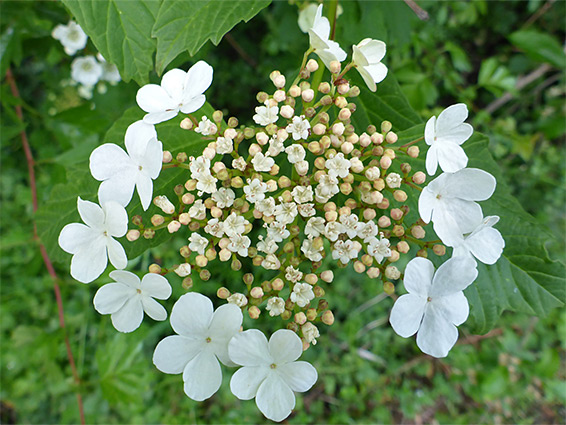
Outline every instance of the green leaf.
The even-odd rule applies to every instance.
[[[504,91],[508,91],[512,92],[515,91],[515,78],[505,66],[500,64],[497,58],[490,58],[483,61],[480,70],[478,78],[478,85],[492,92],[496,96],[500,96]]]
[[[187,0],[183,1],[171,0],[164,0],[152,30],[152,36],[157,38],[156,70],[160,75],[167,65],[181,53],[188,51],[192,57],[203,46],[206,41],[210,40],[217,46],[223,36],[241,21],[247,22],[261,10],[270,4],[272,0],[225,0],[221,2],[214,0]]]
[[[558,68],[562,69],[566,68],[566,55],[563,50],[559,41],[554,37],[548,33],[544,33],[534,30],[525,30],[515,32],[509,36],[510,41],[517,47],[525,52],[526,55],[536,61],[548,63]]]
[[[153,56],[157,42],[151,38],[151,30],[162,2],[153,0],[140,0],[136,1],[124,0],[62,0],[77,20],[79,24],[92,40],[94,44],[107,61],[115,64],[119,69],[122,79],[127,82],[133,79],[141,85],[149,82],[149,73],[153,68]]]

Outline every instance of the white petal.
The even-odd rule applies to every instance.
[[[426,223],[429,223],[431,220],[433,212],[437,203],[436,195],[429,187],[433,182],[423,189],[419,197],[418,206],[420,218]]]
[[[366,71],[370,74],[372,78],[375,83],[378,83],[382,81],[386,78],[388,71],[387,67],[384,64],[380,63],[376,63],[378,64],[373,64],[366,67],[365,66]]]
[[[136,290],[128,286],[121,283],[110,283],[101,287],[96,293],[93,300],[94,308],[101,314],[110,314],[114,313],[124,306],[125,303],[128,299],[136,294]]]
[[[148,84],[139,89],[136,96],[136,100],[140,108],[146,112],[153,113],[162,112],[176,108],[178,106],[165,90],[161,86],[153,84]]]
[[[105,216],[104,222],[106,229],[111,236],[117,237],[121,237],[125,235],[127,231],[128,223],[128,218],[127,213],[124,207],[119,204],[115,202],[108,202],[103,204],[103,209]]]
[[[470,138],[473,133],[473,128],[470,124],[464,123],[452,129],[448,132],[443,134],[438,134],[437,141],[440,143],[444,143],[448,142],[455,143],[460,145]]]
[[[154,126],[143,121],[144,120],[139,120],[130,125],[127,129],[125,135],[125,145],[129,155],[139,166],[140,159],[144,158],[147,150],[148,143],[152,140],[157,138],[157,134]]]
[[[371,74],[366,68],[362,66],[361,66],[356,67],[356,68],[362,77],[364,81],[370,90],[370,91],[375,92],[377,89],[376,84]]]
[[[237,370],[231,378],[230,385],[231,392],[240,400],[249,400],[255,397],[260,386],[266,378],[270,370],[269,366],[265,365],[264,366],[252,367],[243,367]]]
[[[453,173],[462,169],[465,168],[468,162],[468,158],[461,146],[452,142],[445,142],[439,146],[437,151],[438,155],[438,163],[443,171]],[[428,161],[427,163],[427,172],[428,170]],[[434,148],[432,146],[429,151]]]
[[[381,61],[384,57],[386,53],[386,45],[383,41],[377,40],[371,40],[361,45],[360,49],[367,60],[369,64],[375,64]]]
[[[472,201],[482,201],[488,199],[492,195],[495,190],[496,184],[495,178],[487,172],[480,169],[470,168],[465,168],[453,174],[450,174],[445,183],[445,193],[450,196]]]
[[[201,60],[192,66],[186,74],[185,83],[185,92],[183,98],[183,103],[204,93],[208,89],[212,82],[213,76],[213,68],[207,63]]]
[[[186,103],[185,102],[181,108],[181,111],[186,114],[194,112],[201,108],[204,104],[206,100],[206,99],[205,95],[196,95],[196,96],[192,98]]]
[[[178,105],[170,109],[164,111],[160,111],[149,113],[144,116],[143,121],[148,124],[157,124],[168,120],[174,117],[178,114],[179,110]]]
[[[58,240],[59,245],[66,253],[74,254],[80,250],[85,244],[87,245],[98,236],[99,236],[101,232],[93,229],[81,223],[72,223],[66,225],[61,231]]]
[[[274,362],[269,351],[267,338],[265,336],[261,331],[254,329],[250,329],[237,334],[229,342],[228,347],[230,359],[235,363],[244,366],[252,366],[269,365]]]
[[[112,238],[107,238],[107,247],[108,257],[112,265],[117,269],[124,269],[127,265],[128,260],[124,249],[120,243]]]
[[[162,143],[155,138],[153,138],[148,142],[144,156],[141,160],[139,165],[143,167],[143,172],[153,179],[156,179],[159,175],[162,168],[163,148]]]
[[[428,145],[432,145],[434,143],[436,135],[435,125],[436,123],[436,118],[437,117],[433,116],[427,122],[425,126],[425,130],[424,135],[425,141]]]
[[[443,134],[448,132],[454,128],[460,125],[467,119],[468,115],[468,110],[466,105],[462,103],[452,105],[442,111],[438,117],[436,126],[437,132]]]
[[[450,215],[463,235],[472,232],[482,220],[483,214],[480,205],[475,202],[464,200],[457,198],[452,198],[443,203],[445,210],[438,209],[433,212],[433,222],[437,222],[440,220],[441,214]],[[446,222],[445,225],[452,225],[451,221],[442,215],[442,220]]]
[[[485,264],[494,264],[500,257],[505,246],[505,242],[499,231],[491,227],[487,227],[465,239],[465,246],[478,260]]]
[[[425,307],[427,303],[427,299],[418,295],[406,294],[397,299],[391,311],[390,322],[395,332],[402,337],[406,338],[415,334],[419,328],[423,317]]]
[[[448,353],[457,341],[458,333],[456,326],[449,322],[437,311],[429,304],[428,308],[425,313],[424,319],[418,332],[416,341],[419,348],[425,353],[438,358],[446,357]]]
[[[449,259],[438,268],[434,277],[431,289],[429,295],[433,298],[440,296],[447,296],[463,290],[472,283],[476,278],[478,273],[475,261],[465,257],[458,257]]]
[[[118,331],[126,333],[132,332],[140,326],[143,319],[143,309],[140,296],[135,296],[128,299],[128,300],[121,309],[111,315],[112,322],[114,326]]]
[[[437,144],[432,144],[434,145],[431,145],[427,152],[426,157],[426,170],[429,175],[432,176],[436,174],[438,163],[438,152],[439,148]]]
[[[72,277],[83,283],[88,283],[96,279],[103,273],[106,268],[108,259],[107,258],[106,246],[104,237],[101,236],[91,241],[89,245],[84,246],[72,256],[70,271]]]
[[[136,177],[136,186],[142,207],[144,211],[148,209],[151,203],[153,196],[153,182],[151,178],[147,175],[143,173],[138,173]]]
[[[124,150],[115,144],[107,143],[96,148],[91,154],[89,160],[89,165],[92,176],[97,180],[102,181],[108,179],[117,173],[121,173],[124,168],[131,168],[131,162],[130,158]]]
[[[164,300],[169,298],[172,292],[172,288],[167,279],[163,276],[153,273],[147,273],[142,279],[141,284],[141,288],[144,294],[155,298]]]
[[[222,380],[222,375],[220,365],[216,357],[206,350],[201,352],[190,361],[186,366],[183,372],[184,390],[188,397],[196,401],[202,401],[212,396],[220,387]]]
[[[77,204],[78,210],[82,220],[87,226],[97,229],[101,229],[104,221],[104,213],[99,205],[89,201],[85,201],[78,197]]]
[[[111,177],[100,184],[98,191],[98,198],[101,205],[105,204],[112,201],[116,202],[125,208],[129,203],[131,201],[135,185],[136,169],[133,167],[120,169],[120,172],[115,174]]]
[[[141,298],[142,306],[145,313],[154,320],[159,321],[164,321],[167,317],[167,312],[164,307],[155,300],[148,296],[142,295]]]
[[[295,405],[295,397],[293,392],[289,386],[275,373],[270,373],[260,386],[257,393],[256,399],[256,403],[259,409],[264,415],[268,419],[279,422],[288,417]]]
[[[208,329],[213,313],[213,305],[209,298],[199,293],[187,293],[179,298],[173,307],[170,317],[171,326],[176,333],[196,339],[199,338],[205,339],[207,337]]]
[[[301,356],[303,349],[301,340],[295,332],[287,329],[280,329],[273,333],[269,341],[269,351],[276,364],[281,364],[293,362]]]
[[[123,270],[115,270],[108,275],[116,282],[121,283],[134,289],[134,290],[141,289],[140,280],[138,276],[131,272]]]
[[[320,37],[324,39],[328,39],[330,35],[330,24],[328,19],[322,16],[322,10],[324,5],[320,4],[316,12],[313,24],[312,30],[316,32]]]
[[[175,336],[169,336],[160,341],[156,347],[153,356],[153,362],[160,371],[170,374],[177,374],[182,373],[188,363],[199,353],[204,349],[205,342],[195,340],[181,336],[173,335]]]
[[[426,298],[430,290],[432,284],[434,272],[435,271],[433,263],[429,260],[421,257],[416,257],[407,264],[404,277],[404,284],[405,288],[409,293],[422,296]]]
[[[438,311],[443,317],[451,323],[457,326],[462,324],[467,320],[469,313],[469,305],[467,299],[462,291],[460,291],[445,297],[441,297],[431,300],[431,307]]]
[[[184,85],[187,72],[180,69],[172,69],[163,75],[161,83],[161,87],[166,91],[170,98],[174,100],[177,104],[182,101]]]
[[[316,369],[310,364],[304,361],[295,362],[279,365],[277,366],[276,370],[291,389],[296,392],[306,392],[316,383],[318,376]]]
[[[239,331],[243,318],[240,308],[233,304],[225,304],[216,309],[209,327],[209,334],[212,341],[215,353],[221,362],[228,366],[236,366],[230,359],[228,353],[228,343],[233,336]]]

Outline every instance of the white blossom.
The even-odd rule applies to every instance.
[[[461,257],[474,258],[485,264],[495,264],[500,257],[505,246],[505,242],[500,232],[492,227],[499,221],[499,216],[489,216],[482,219],[471,233],[464,235],[457,234],[457,239],[451,240],[446,238],[445,244],[454,248],[453,257]]]
[[[306,236],[318,237],[325,232],[325,222],[324,218],[320,217],[312,217],[307,221],[304,232]]]
[[[298,24],[300,28],[303,33],[307,33],[309,29],[313,27],[314,22],[316,15],[318,7],[317,3],[309,3],[308,5],[299,11]]]
[[[301,271],[296,269],[292,266],[287,266],[285,270],[285,279],[293,283],[295,283],[302,279],[303,275]]]
[[[242,216],[238,215],[233,211],[224,221],[223,225],[225,234],[230,237],[240,235],[244,233],[246,226],[249,222]]]
[[[275,199],[272,197],[266,197],[266,198],[260,201],[256,202],[255,207],[255,208],[265,216],[273,216],[275,213]]]
[[[101,80],[109,82],[112,85],[114,85],[121,81],[121,77],[116,65],[108,62],[105,59],[99,52],[96,57],[102,67],[103,71],[101,78]]]
[[[233,205],[235,198],[235,194],[233,190],[229,188],[224,188],[222,187],[212,194],[212,198],[215,203],[217,207],[222,209],[231,207]]]
[[[240,293],[234,293],[227,298],[228,303],[236,305],[238,307],[243,307],[247,305],[248,304],[248,300],[246,296],[244,294]]]
[[[258,152],[251,161],[254,167],[255,171],[260,172],[269,172],[275,163],[274,159],[269,156],[269,154],[265,155],[264,156],[262,152]]]
[[[271,223],[267,229],[268,237],[272,238],[274,241],[278,243],[289,237],[290,233],[286,228],[286,223],[280,222],[276,220]]]
[[[387,175],[385,180],[388,187],[393,188],[398,188],[401,186],[402,180],[401,176],[397,173],[391,173]]]
[[[308,239],[304,239],[301,248],[301,250],[308,259],[315,262],[322,260],[322,253],[324,249],[322,245],[317,248],[314,244],[313,240],[309,237]]]
[[[297,205],[293,202],[283,202],[277,205],[276,204],[274,215],[277,221],[283,224],[289,224],[293,222],[298,213],[297,209]]]
[[[197,182],[196,189],[199,191],[206,193],[213,193],[217,191],[216,182],[217,184],[218,179],[213,176],[210,172],[211,171],[207,171],[200,174],[197,178]]]
[[[204,229],[205,231],[206,232],[215,237],[220,238],[224,235],[223,224],[223,222],[220,222],[218,218],[212,218],[214,219],[210,219]]]
[[[301,326],[301,331],[305,339],[309,344],[316,345],[317,341],[316,340],[320,335],[318,328],[310,322],[308,322]]]
[[[332,40],[330,40],[330,24],[327,18],[322,16],[322,4],[318,7],[312,27],[308,29],[311,49],[312,47],[315,52],[322,60],[327,68],[330,68],[330,63],[333,61],[337,61],[341,62],[345,60],[347,56],[346,52],[340,48],[339,44]]]
[[[271,238],[270,237],[264,238],[260,234],[259,239],[259,243],[258,241],[256,248],[257,246],[258,251],[263,252],[267,254],[274,254],[277,250],[279,248],[276,242]]]
[[[386,51],[386,44],[382,41],[366,38],[357,45],[353,45],[353,61],[354,65],[363,78],[365,83],[372,92],[376,92],[376,84],[384,80],[387,75],[388,69],[381,61],[385,55]]]
[[[203,115],[200,122],[198,124],[194,131],[203,135],[204,136],[209,136],[214,134],[217,132],[217,128],[215,124],[205,116]]]
[[[99,81],[103,73],[103,69],[93,56],[88,56],[84,57],[78,57],[74,59],[71,65],[71,78],[75,81],[85,86],[92,87]]]
[[[300,140],[302,139],[307,140],[309,133],[310,125],[309,121],[305,119],[303,115],[299,116],[294,116],[291,123],[286,127],[286,131],[291,134],[294,140]],[[291,163],[298,162],[298,161],[294,161],[289,160]],[[304,156],[300,160],[304,160]]]
[[[335,221],[331,221],[326,224],[324,232],[324,236],[329,240],[333,242],[337,240],[340,234],[344,233],[344,226],[339,222]]]
[[[325,165],[328,170],[328,175],[334,178],[340,177],[344,178],[348,176],[350,167],[351,164],[349,160],[344,158],[344,153],[339,153],[326,161]]]
[[[372,221],[366,222],[358,222],[355,227],[357,232],[357,236],[365,242],[368,243],[372,238],[376,237],[378,232],[378,228],[376,224]]]
[[[327,174],[323,174],[319,179],[319,183],[315,189],[315,199],[317,202],[324,203],[328,202],[330,198],[331,198],[339,192],[338,182],[336,178],[331,176]]]
[[[185,277],[191,274],[191,267],[189,263],[182,263],[176,267],[174,271],[177,275],[181,277]]]
[[[188,239],[190,243],[188,246],[191,251],[196,252],[201,255],[204,255],[206,248],[208,244],[208,240],[197,233],[192,233],[190,237]]]
[[[280,297],[272,297],[270,298],[269,298],[267,303],[266,310],[269,311],[269,315],[273,317],[275,316],[279,316],[281,314],[285,311],[285,301]]]
[[[58,24],[53,30],[51,34],[53,38],[59,40],[63,46],[66,53],[71,56],[75,54],[79,50],[85,48],[88,38],[87,36],[80,26],[75,21],[69,21],[67,25]]]
[[[273,254],[268,254],[264,259],[261,264],[265,269],[270,270],[277,270],[281,267],[281,263],[277,256]]]
[[[278,114],[279,110],[278,106],[269,106],[269,101],[265,101],[265,106],[259,106],[254,109],[256,113],[253,117],[254,122],[259,125],[264,126],[274,123],[278,120]]]
[[[314,203],[305,203],[307,204],[303,204],[297,205],[297,209],[298,211],[301,216],[306,218],[314,216],[316,213],[316,211],[314,207]]]
[[[232,166],[233,168],[243,172],[245,171],[247,167],[247,163],[243,157],[238,157],[232,161]]]
[[[295,186],[291,193],[296,203],[301,204],[311,202],[313,201],[313,191],[311,185],[307,186]]]
[[[224,137],[218,137],[216,140],[216,152],[219,154],[229,154],[233,152],[233,143],[232,139]]]
[[[205,218],[206,216],[206,208],[202,199],[198,199],[189,209],[188,213],[190,217],[195,219],[197,220],[201,220]]]
[[[359,251],[353,241],[349,240],[343,241],[344,240],[339,240],[334,243],[332,254],[333,259],[339,259],[343,264],[347,264],[350,260],[358,257]]]
[[[197,179],[204,173],[210,173],[210,168],[211,164],[209,159],[202,155],[196,158],[191,158],[189,165],[189,169],[191,173],[191,179]]]
[[[389,240],[383,237],[382,233],[380,239],[375,238],[371,238],[367,246],[367,253],[375,258],[378,263],[381,263],[383,259],[391,256],[390,244]]]
[[[272,157],[274,157],[278,155],[285,150],[284,146],[283,141],[274,136],[269,141],[269,146],[268,151],[267,153]]]
[[[263,182],[256,178],[252,179],[254,180],[248,181],[250,183],[242,188],[245,194],[246,200],[251,203],[255,203],[264,199],[267,191],[267,184]]]
[[[311,285],[306,283],[296,283],[293,287],[293,292],[291,292],[290,297],[291,301],[295,303],[300,307],[305,307],[310,301],[314,299],[315,296]]]
[[[251,245],[251,241],[249,237],[239,234],[235,234],[237,235],[230,236],[230,242],[227,246],[227,249],[238,254],[243,257],[248,257],[248,249]]]
[[[359,219],[355,214],[348,215],[341,215],[339,219],[341,224],[344,226],[342,232],[347,234],[349,238],[353,238],[357,236],[358,232],[356,227],[358,223]]]

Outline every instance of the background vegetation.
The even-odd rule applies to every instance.
[[[116,333],[107,316],[99,316],[91,306],[97,285],[84,286],[70,279],[67,263],[56,264],[65,310],[66,329],[60,328],[52,281],[46,270],[33,234],[33,216],[29,179],[19,132],[26,131],[35,158],[40,205],[48,200],[53,186],[66,181],[70,165],[81,164],[128,107],[135,105],[136,82],[121,83],[85,102],[69,82],[71,59],[50,35],[55,24],[68,22],[70,14],[57,2],[3,2],[0,11],[0,70],[3,77],[10,66],[21,97],[12,96],[8,79],[2,80],[1,182],[1,299],[0,418],[2,423],[78,423],[77,393],[82,395],[87,423],[259,423],[265,421],[252,402],[240,402],[229,393],[227,375],[220,391],[208,401],[196,404],[182,393],[181,377],[160,374],[150,362],[156,342],[170,331],[168,323],[145,323],[131,336]],[[344,2],[344,13],[338,18],[337,37],[344,49],[368,36],[385,40],[388,47],[386,65],[394,71],[407,98],[424,120],[455,102],[467,102],[473,127],[489,136],[491,150],[520,204],[556,235],[547,244],[551,257],[564,261],[566,221],[564,212],[566,93],[563,55],[565,3],[550,1],[477,1],[471,2],[418,2],[431,18],[422,22],[404,2]],[[392,300],[377,293],[374,283],[349,269],[337,279],[326,296],[338,320],[332,327],[321,330],[319,343],[304,354],[319,370],[319,381],[309,393],[299,398],[296,411],[288,423],[563,423],[565,412],[566,311],[557,309],[542,319],[507,312],[487,335],[471,335],[465,324],[460,329],[462,337],[447,359],[436,360],[420,353],[414,342],[397,337],[387,323]],[[216,46],[208,43],[193,57],[179,55],[170,68],[203,58],[215,68],[215,82],[207,93],[208,101],[232,115],[251,121],[256,93],[269,87],[268,74],[275,68],[290,76],[296,70],[309,39],[297,27],[297,6],[283,1],[273,3],[248,23],[239,25]],[[177,255],[159,247],[136,260],[141,270],[157,259]],[[70,340],[81,383],[74,381],[66,354],[65,335]],[[212,280],[242,279],[236,272],[219,271]],[[198,289],[212,296],[216,288],[200,282]],[[272,331],[273,324],[262,320],[252,324]],[[23,108],[23,122],[14,114],[16,104]],[[90,41],[86,51],[97,53]],[[176,284],[177,296],[184,290]]]

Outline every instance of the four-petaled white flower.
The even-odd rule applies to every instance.
[[[71,65],[71,78],[77,82],[85,86],[94,86],[99,81],[103,74],[103,69],[93,56],[88,56],[84,57],[79,57],[74,59]]]
[[[152,180],[157,178],[161,171],[163,154],[161,142],[157,140],[157,136],[154,126],[147,124],[142,121],[137,121],[129,126],[125,135],[125,144],[127,153],[117,145],[108,143],[98,147],[92,153],[90,157],[90,169],[94,178],[102,182],[99,188],[98,195],[100,202],[115,201],[126,207],[133,196],[134,187],[136,186],[143,209],[147,210],[151,202],[153,194],[153,184]]]
[[[204,255],[205,251],[206,248],[208,244],[208,240],[206,238],[195,232],[191,234],[191,235],[188,239],[190,243],[188,246],[191,251],[196,252],[201,255]]]
[[[265,101],[265,106],[259,106],[255,108],[256,113],[253,117],[254,122],[262,126],[266,126],[272,123],[275,123],[278,119],[278,114],[279,110],[278,106],[269,106],[269,101]]]
[[[210,397],[219,389],[222,379],[222,374],[219,361],[228,366],[234,366],[228,355],[228,342],[239,331],[243,318],[240,308],[233,304],[225,304],[213,311],[212,301],[200,293],[187,293],[179,298],[173,307],[170,317],[170,322],[173,329],[178,335],[168,336],[158,343],[153,356],[153,362],[160,371],[170,374],[183,374],[184,390],[188,397],[197,401],[202,401]]]
[[[454,173],[443,173],[423,189],[419,198],[419,215],[426,224],[432,220],[434,230],[441,240],[454,241],[461,235],[472,232],[483,218],[481,207],[474,201],[482,201],[488,199],[494,192],[496,185],[496,180],[492,175],[483,170],[471,168],[466,168]]]
[[[202,107],[206,100],[204,93],[211,84],[213,75],[213,68],[204,61],[200,61],[195,64],[186,72],[179,69],[174,69],[167,72],[163,77],[160,85],[152,84],[148,84],[140,88],[137,93],[136,100],[140,108],[148,113],[143,119],[146,123],[155,124],[168,120],[176,116],[180,112],[187,114],[196,111]]]
[[[258,330],[252,329],[240,333],[233,337],[229,344],[229,354],[232,361],[243,366],[235,372],[230,382],[230,387],[233,394],[241,400],[249,400],[255,397],[257,406],[266,418],[278,422],[283,420],[289,416],[295,405],[295,397],[294,392],[304,392],[309,390],[317,380],[318,376],[315,368],[307,362],[297,360],[303,352],[301,340],[292,330],[282,329],[275,332],[268,341],[264,334]]]
[[[77,223],[67,224],[62,230],[58,239],[59,246],[66,252],[73,254],[70,270],[72,277],[83,283],[88,283],[94,280],[102,274],[106,268],[108,260],[118,269],[124,269],[127,265],[127,259],[123,246],[113,237],[122,237],[127,233],[128,219],[126,211],[120,204],[111,201],[106,203],[101,207],[93,202],[85,201],[78,197],[77,205],[80,216],[85,224]]]
[[[93,301],[95,309],[101,314],[110,314],[113,325],[118,331],[128,333],[138,328],[143,320],[144,312],[154,320],[161,321],[167,319],[167,313],[164,307],[153,298],[164,300],[168,299],[172,291],[170,284],[165,277],[152,273],[146,274],[140,282],[139,277],[129,271],[115,270],[109,274],[114,282],[102,286],[96,293]]]
[[[433,116],[426,122],[424,138],[426,143],[431,147],[427,150],[426,161],[426,169],[429,175],[435,175],[438,164],[443,171],[452,173],[460,170],[466,167],[468,159],[464,151],[460,145],[466,141],[473,134],[473,129],[471,125],[464,122],[468,116],[468,110],[465,104],[460,103],[451,106],[442,111],[438,117]]]
[[[366,38],[356,45],[353,46],[353,61],[354,65],[363,78],[365,83],[372,92],[376,92],[376,84],[384,80],[387,75],[388,69],[381,61],[385,55],[386,51],[386,44],[382,41]]]
[[[391,256],[390,243],[388,239],[384,238],[382,233],[380,239],[375,238],[377,237],[370,238],[367,246],[367,250],[368,254],[374,257],[379,264],[385,258]]]
[[[323,6],[322,4],[318,6],[313,25],[308,31],[311,47],[314,51],[321,59],[327,68],[330,68],[330,62],[335,61],[343,62],[347,56],[346,52],[342,50],[337,42],[329,39],[330,35],[330,23],[327,18],[322,16],[322,10]]]
[[[391,311],[390,322],[396,333],[405,338],[409,337],[417,333],[417,345],[425,353],[438,358],[446,357],[448,353],[457,341],[458,333],[456,326],[465,322],[469,313],[469,306],[463,290],[471,284],[477,277],[476,263],[471,259],[462,257],[452,258],[441,265],[435,273],[434,267],[431,261],[417,256],[407,264],[404,277],[404,285],[408,293],[398,298]]]
[[[265,155],[259,151],[251,161],[254,167],[255,171],[262,172],[269,172],[275,163],[274,159],[269,156],[269,154]]]
[[[309,134],[309,130],[311,127],[309,121],[305,119],[303,115],[299,116],[294,116],[291,123],[286,127],[286,131],[292,134],[293,139],[296,140],[307,139]],[[303,160],[304,156],[302,158],[292,162],[290,158],[289,160],[292,164],[293,163]],[[286,150],[293,146],[301,146],[299,145],[292,145],[285,150],[289,154]]]
[[[328,170],[328,175],[334,178],[340,177],[344,178],[348,176],[351,164],[349,160],[345,158],[343,153],[338,153],[326,161],[325,165]]]
[[[51,33],[52,37],[60,41],[63,46],[66,53],[71,56],[75,54],[79,50],[83,49],[86,45],[88,37],[77,23],[71,20],[67,25],[58,24]]]

